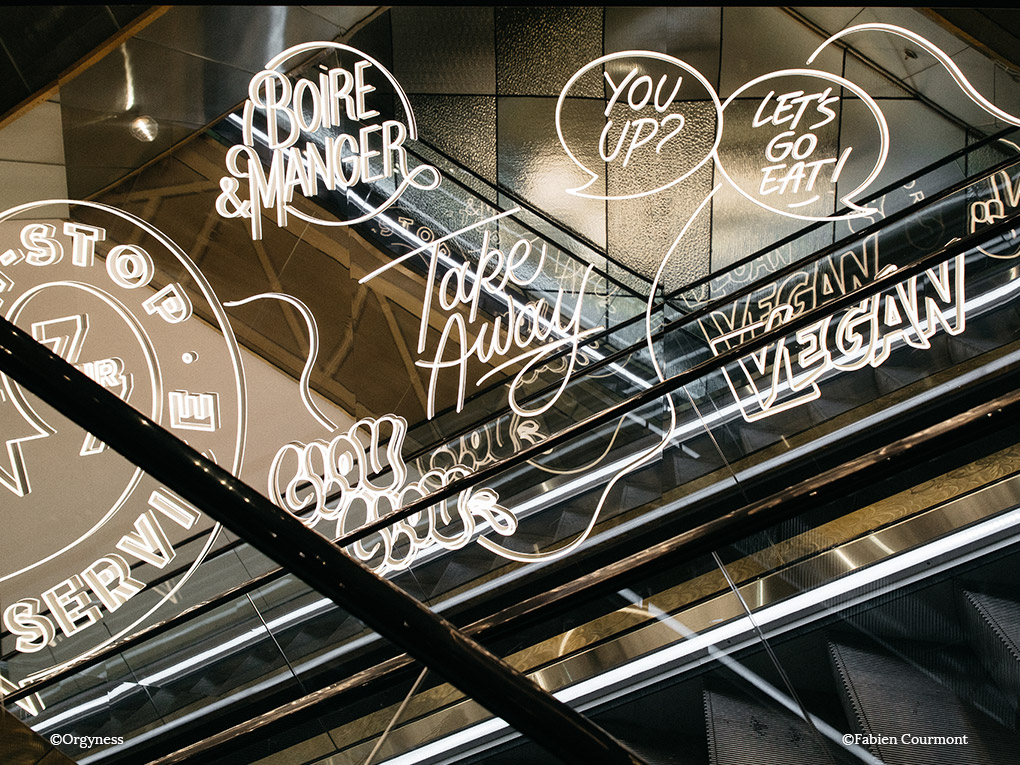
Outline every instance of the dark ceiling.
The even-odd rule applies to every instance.
[[[121,5],[23,5],[3,7],[0,13],[0,126],[49,95],[60,82],[69,79],[166,11],[169,6]],[[1020,10],[1005,8],[975,8],[919,8],[933,19],[1010,68],[1020,69]]]
[[[44,98],[63,79],[71,77],[164,11],[166,7],[137,5],[77,5],[59,6],[31,5],[27,6],[8,6],[0,9],[0,126],[21,110]]]
[[[1020,70],[1020,10],[1008,8],[937,8],[935,9],[924,9],[927,15],[940,23],[968,42],[1009,67]]]

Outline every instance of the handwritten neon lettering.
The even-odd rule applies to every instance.
[[[682,181],[710,160],[721,135],[722,125],[718,95],[702,74],[679,59],[651,51],[624,51],[607,55],[588,64],[575,73],[561,91],[556,108],[556,127],[561,146],[570,158],[590,179],[584,184],[566,191],[577,196],[600,199],[628,199],[655,193]],[[632,168],[637,165],[662,164],[670,178],[665,184],[628,194],[606,195],[590,191],[600,174],[579,160],[594,148],[605,163],[618,163],[620,168]],[[570,135],[565,129],[564,111],[572,108],[571,91],[581,79],[606,89],[607,97],[603,115],[606,121],[599,132],[597,147],[577,145],[589,140],[585,134]],[[711,100],[717,111],[715,144],[706,152],[685,152],[684,129],[689,122],[683,111],[686,103]],[[664,62],[670,69],[654,78],[646,72],[651,61],[657,69]]]
[[[769,315],[781,307],[789,314],[788,321],[821,304],[830,296],[841,295],[872,281],[879,271],[879,242],[877,234],[872,234],[857,246],[848,248],[835,256],[814,262],[807,268],[793,273],[778,281],[766,283],[746,297],[732,302],[727,308],[714,310],[698,323],[707,340],[718,343],[722,334],[730,338],[722,348],[748,340],[764,332]],[[757,280],[790,262],[793,257],[792,249],[771,254],[761,262],[755,262],[713,281],[712,290],[728,291]]]
[[[8,606],[3,613],[3,626],[16,636],[16,650],[26,653],[35,653],[47,648],[59,629],[62,634],[69,637],[99,622],[107,612],[113,613],[144,588],[145,584],[134,577],[126,555],[140,563],[149,564],[161,569],[176,557],[176,551],[171,543],[160,519],[166,518],[185,528],[190,528],[200,516],[197,510],[161,489],[153,492],[149,500],[149,509],[139,515],[132,530],[125,534],[115,545],[119,552],[108,551],[81,571],[50,586],[37,597],[25,597]]]
[[[869,365],[876,368],[885,362],[898,342],[919,349],[931,348],[930,338],[940,329],[951,335],[958,335],[965,330],[965,302],[964,255],[959,256],[896,285],[891,291],[873,296],[749,354],[723,370],[732,395],[740,405],[744,418],[749,422],[776,414],[816,399],[820,396],[819,379],[830,370],[853,371]],[[781,305],[773,308],[766,318],[713,339],[709,345],[717,356],[734,341],[751,333],[768,331],[791,320],[796,312],[792,305]],[[895,272],[895,266],[889,266],[878,274],[883,276]],[[741,394],[749,386],[752,395]]]
[[[490,246],[490,233],[487,229],[484,234],[477,267],[473,269],[469,262],[456,263],[437,280],[440,249],[433,246],[426,284],[417,353],[425,353],[430,318],[436,302],[441,310],[449,312],[431,360],[417,360],[416,365],[430,370],[427,406],[427,417],[434,417],[436,389],[440,371],[446,369],[456,371],[458,381],[457,411],[462,409],[466,392],[469,361],[473,358],[486,364],[496,358],[504,362],[474,382],[479,384],[496,372],[516,363],[525,362],[510,385],[507,399],[513,411],[522,416],[537,416],[553,405],[562,393],[577,362],[581,340],[602,328],[583,329],[581,323],[587,282],[594,267],[587,267],[576,292],[576,300],[566,321],[565,291],[561,286],[552,305],[544,298],[523,303],[507,291],[508,284],[527,287],[540,273],[546,257],[547,245],[543,243],[538,261],[529,277],[523,273],[532,256],[533,244],[526,239],[518,239],[506,255]],[[568,364],[559,388],[546,403],[526,410],[516,399],[526,375],[548,356],[568,347]],[[473,326],[474,340],[469,339],[468,325],[477,321],[482,293],[503,302],[505,309],[490,320]],[[454,358],[447,358],[448,345],[454,350]],[[513,350],[521,352],[507,359]]]
[[[278,55],[251,79],[241,122],[242,143],[228,150],[225,163],[228,175],[220,179],[221,192],[216,201],[216,211],[225,218],[249,218],[253,240],[262,238],[261,211],[275,210],[277,226],[286,227],[291,215],[305,221],[334,226],[346,226],[369,219],[392,205],[409,186],[424,190],[435,189],[441,181],[439,170],[427,164],[410,167],[405,142],[418,136],[407,96],[389,72],[374,59],[351,47],[337,43],[322,42],[297,45]],[[397,175],[402,179],[379,206],[349,220],[325,220],[303,212],[292,205],[297,192],[308,199],[324,191],[345,191],[355,186],[390,179]],[[300,78],[295,82],[275,69],[294,57],[318,48],[341,50],[359,57],[351,69],[336,67],[317,73],[316,79]],[[387,80],[402,103],[408,123],[392,119],[370,122],[382,114],[367,102],[376,89],[369,77]],[[256,137],[262,137],[270,153],[268,173],[256,148]],[[358,125],[356,132],[334,133],[346,120]],[[248,196],[240,194],[240,181],[248,183]]]
[[[358,421],[347,432],[335,434],[329,441],[321,439],[305,444],[293,442],[279,449],[271,466],[268,485],[270,499],[311,527],[333,523],[336,537],[353,531],[470,473],[465,466],[433,467],[411,481],[401,453],[407,427],[405,419],[391,414],[378,419],[366,418]],[[518,523],[513,513],[498,504],[498,495],[490,489],[476,487],[385,528],[369,538],[350,545],[353,555],[380,573],[408,568],[422,551],[432,548],[459,549],[475,538],[481,525],[506,537],[515,531]]]
[[[791,132],[796,129],[808,108],[814,101],[815,110],[823,115],[822,119],[808,126],[807,130],[813,131],[834,120],[837,115],[830,105],[839,102],[839,96],[829,96],[833,89],[829,87],[823,91],[810,94],[800,90],[776,96],[773,89],[760,103],[751,125],[756,128],[770,123],[779,126],[789,123]],[[777,104],[771,113],[765,111],[774,97]]]
[[[1007,170],[1001,170],[992,175],[988,180],[991,188],[991,197],[971,202],[968,212],[968,233],[974,233],[983,226],[992,224],[1014,213],[1020,205],[1020,177],[1015,183]],[[1002,259],[1011,259],[1020,256],[1020,247],[1008,253],[995,253],[978,247],[981,252],[990,257]],[[1016,240],[1016,233],[1014,229],[1008,236],[1010,240]]]

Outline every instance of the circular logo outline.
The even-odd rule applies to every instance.
[[[239,474],[244,459],[247,406],[246,383],[240,349],[225,311],[211,286],[197,266],[177,243],[154,226],[131,213],[97,202],[68,199],[50,199],[21,204],[0,213],[0,222],[8,221],[25,212],[55,205],[67,205],[69,212],[75,205],[108,213],[138,227],[166,248],[185,270],[208,304],[224,342],[233,374],[234,391],[237,396],[237,425],[234,436],[234,448],[229,471],[235,475]],[[192,562],[174,585],[140,616],[114,634],[80,652],[71,658],[42,670],[35,671],[27,675],[23,680],[33,680],[53,674],[97,652],[135,630],[181,590],[207,556],[218,537],[223,524],[214,521],[205,543]],[[143,471],[139,468],[134,471],[131,483],[137,484]],[[154,356],[157,372],[160,366]],[[155,404],[162,410],[162,401]]]

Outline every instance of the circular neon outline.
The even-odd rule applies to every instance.
[[[236,441],[231,471],[235,476],[239,473],[245,451],[246,411],[246,384],[241,356],[234,333],[223,308],[208,282],[191,260],[176,243],[149,223],[130,213],[96,202],[67,199],[51,199],[22,204],[0,213],[0,223],[23,212],[50,205],[67,205],[70,218],[70,206],[78,205],[106,212],[136,225],[163,245],[176,257],[197,286],[210,307],[221,331],[234,371],[235,390],[238,396]],[[147,619],[165,603],[174,596],[191,577],[211,549],[223,524],[216,522],[211,529],[205,545],[199,552],[192,564],[175,585],[163,597],[136,620],[108,638],[66,661],[48,668],[31,673],[24,680],[34,680],[46,675],[58,672],[68,666],[82,660],[122,637]]]
[[[162,375],[156,355],[147,334],[135,316],[114,296],[97,287],[85,283],[60,280],[39,285],[26,290],[11,306],[5,318],[13,324],[30,299],[48,287],[67,286],[82,289],[107,303],[122,319],[136,337],[149,365],[149,381],[153,396],[151,419],[160,424],[162,418]],[[27,572],[71,550],[101,528],[118,512],[139,483],[143,471],[136,466],[124,490],[103,517],[88,530],[62,548],[35,562],[0,577],[1,583]],[[0,373],[1,378],[12,402],[24,419],[30,419],[24,408],[49,430],[56,432],[35,410],[17,385],[5,374]]]

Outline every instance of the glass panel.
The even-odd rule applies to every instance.
[[[737,601],[712,558],[704,556],[688,561],[678,561],[661,573],[622,584],[618,590],[545,615],[539,620],[522,624],[490,646],[546,689],[586,713],[608,699],[646,697],[657,702],[664,696],[650,690],[666,683],[674,694],[700,707],[702,665],[716,667],[720,658],[753,642]],[[438,756],[468,762],[556,762],[546,753],[491,718],[489,714],[432,675],[427,675],[386,749],[386,762],[411,763]],[[596,719],[606,730],[639,753],[679,746],[685,751],[705,750],[704,731],[696,718],[670,714],[675,705],[652,712],[654,704],[639,702],[646,715]],[[714,648],[715,636],[725,632],[730,643],[728,648]],[[695,680],[677,685],[673,678],[697,673]]]
[[[1002,433],[994,443],[971,444],[948,453],[940,465],[888,480],[725,549],[726,566],[785,673],[812,713],[833,726],[848,745],[846,754],[866,762],[996,762],[1008,760],[1017,740],[1016,659],[1006,648],[1017,639],[1018,596],[1012,571],[1020,550],[1018,531],[1017,450],[1014,433]]]

